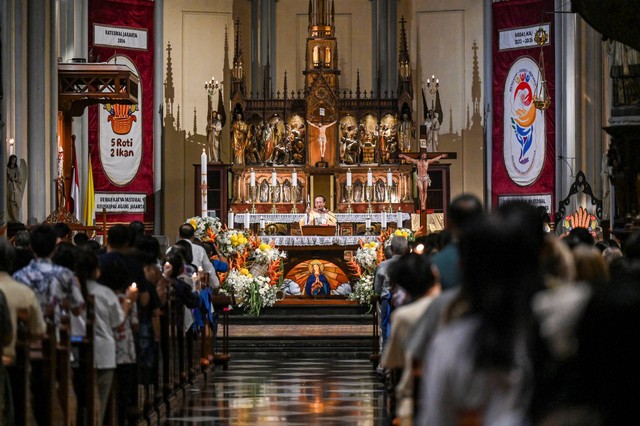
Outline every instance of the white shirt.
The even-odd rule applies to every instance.
[[[123,324],[126,318],[117,295],[109,288],[94,281],[87,281],[87,287],[89,294],[94,297],[94,310],[95,314],[94,329],[94,367],[98,369],[111,369],[116,368],[116,346],[114,329]]]
[[[209,283],[212,288],[218,288],[220,285],[219,280],[216,273],[214,268],[206,253],[205,249],[201,246],[193,243],[189,240],[185,239],[191,245],[193,258],[192,263],[194,266],[203,268],[203,271],[209,274]]]

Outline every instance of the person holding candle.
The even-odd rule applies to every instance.
[[[179,227],[179,239],[187,241],[191,245],[193,257],[193,265],[196,267],[202,267],[205,273],[209,273],[209,284],[212,288],[216,288],[220,285],[214,268],[208,257],[204,248],[200,245],[194,244],[195,234],[195,230],[192,225],[188,223],[185,223]]]
[[[426,152],[422,152],[420,159],[414,159],[402,153],[398,156],[416,165],[417,167],[417,185],[419,194],[421,210],[426,210],[427,206],[427,192],[431,182],[428,173],[429,166],[443,158],[447,157],[446,153],[428,160]]]
[[[300,220],[300,225],[316,225],[335,226],[337,222],[335,215],[326,208],[326,199],[323,195],[319,195],[314,198],[314,208],[307,207],[306,215]]]

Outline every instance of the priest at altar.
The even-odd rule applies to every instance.
[[[312,209],[308,208],[304,217],[300,219],[300,226],[307,225],[320,225],[335,226],[337,222],[335,215],[326,208],[326,200],[323,195],[319,195],[314,198],[314,208]]]

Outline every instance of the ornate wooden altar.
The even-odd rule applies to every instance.
[[[333,2],[314,0],[310,9],[306,47],[305,86],[303,91],[289,92],[285,72],[283,92],[272,92],[269,65],[265,70],[264,86],[252,93],[246,93],[243,53],[236,42],[233,60],[231,97],[233,122],[231,128],[233,163],[230,168],[229,207],[232,212],[280,213],[303,212],[316,195],[325,195],[329,209],[338,212],[413,212],[416,208],[413,165],[398,158],[399,153],[419,152],[412,115],[413,85],[404,19],[400,21],[401,26],[397,92],[384,93],[362,90],[358,73],[355,90],[341,90],[338,63],[338,44],[335,35]],[[448,203],[448,168],[440,169],[440,185],[431,198],[440,197],[428,209],[442,211]],[[240,21],[235,21],[235,39],[240,39]]]

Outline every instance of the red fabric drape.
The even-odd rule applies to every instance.
[[[93,170],[95,192],[146,193],[146,210],[144,214],[107,214],[107,222],[112,223],[139,220],[153,223],[155,206],[153,188],[154,168],[154,146],[153,137],[154,115],[153,107],[154,101],[154,2],[147,0],[89,0],[89,49],[93,49],[94,57],[105,63],[115,56],[126,56],[134,63],[139,72],[142,96],[142,157],[139,169],[132,181],[123,186],[117,186],[111,183],[106,176],[100,160],[99,139],[98,106],[94,106],[89,109],[89,145]],[[147,31],[147,50],[138,50],[100,46],[94,46],[94,24],[111,25]],[[96,212],[96,216],[100,218],[101,212]]]
[[[492,172],[491,177],[493,206],[497,205],[499,196],[506,195],[539,194],[551,194],[551,204],[555,206],[555,108],[555,82],[554,51],[555,29],[553,25],[553,15],[543,15],[543,13],[555,10],[553,0],[515,0],[492,4],[493,24],[493,104],[494,118],[492,132]],[[500,31],[541,24],[541,15],[550,26],[550,44],[544,48],[545,70],[548,92],[552,102],[550,107],[546,110],[544,119],[546,138],[544,161],[539,177],[532,183],[526,186],[521,186],[515,183],[508,173],[504,156],[505,135],[504,122],[511,119],[510,111],[505,112],[504,99],[505,83],[512,65],[522,57],[529,57],[537,63],[539,59],[540,48],[536,46],[531,48],[506,50],[500,51],[499,40]]]

